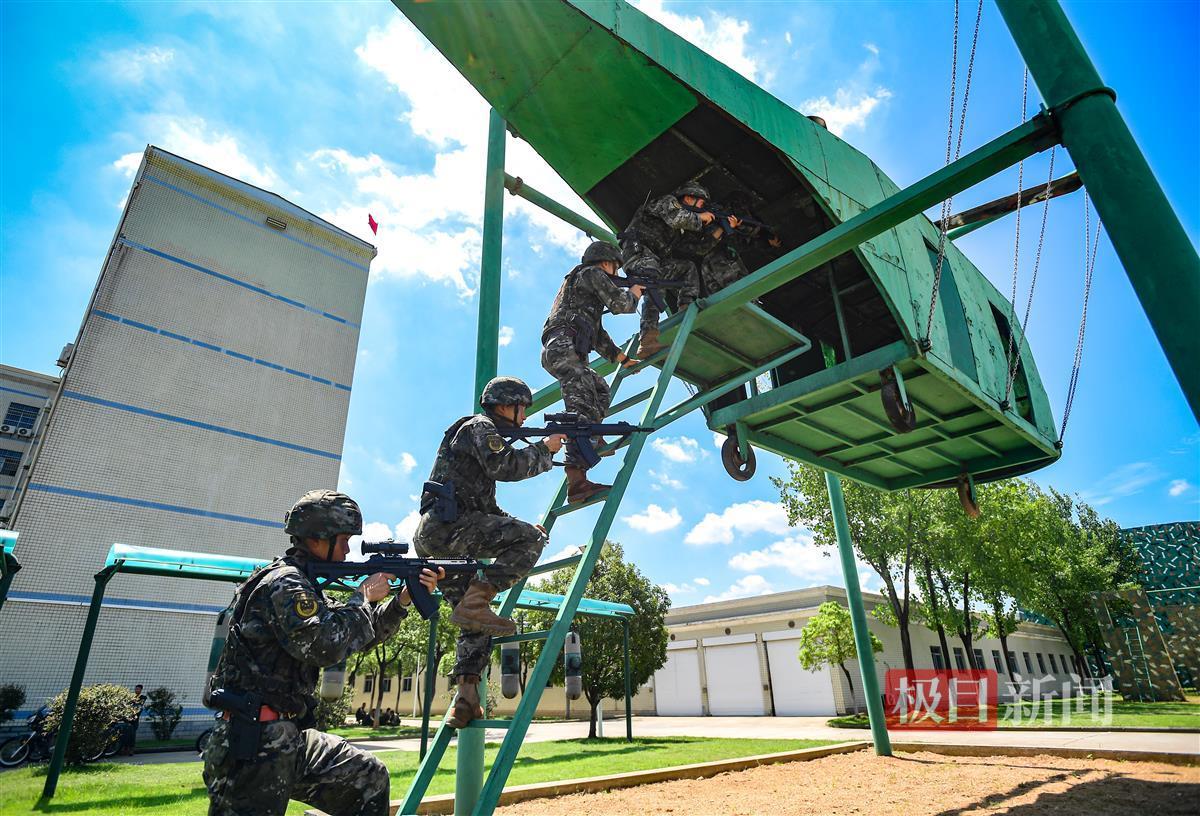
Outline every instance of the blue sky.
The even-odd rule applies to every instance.
[[[81,4],[5,3],[0,6],[3,113],[0,189],[0,362],[50,373],[59,348],[74,337],[142,149],[150,142],[281,194],[380,246],[367,298],[340,484],[361,500],[369,521],[405,535],[413,523],[414,499],[445,425],[470,409],[486,112],[483,102],[386,1],[352,4]],[[945,148],[952,9],[949,3],[687,3],[646,0],[642,8],[806,113],[817,112],[903,186],[941,166]],[[1039,483],[1078,493],[1125,526],[1198,518],[1200,434],[1106,238],[1100,239],[1083,372],[1061,462],[1034,475]],[[697,415],[677,423],[649,449],[611,534],[656,581],[668,585],[677,605],[841,581],[834,560],[811,547],[806,531],[787,528],[768,477],[784,471],[779,459],[764,453],[755,480],[739,485],[723,474],[711,434]],[[1192,2],[1069,3],[1065,7],[1194,241],[1200,230],[1198,5]],[[537,336],[554,291],[584,243],[578,234],[509,197],[505,239],[501,370],[543,385]],[[1057,417],[1061,415],[1078,323],[1083,265],[1083,199],[1077,194],[1052,203],[1029,335]],[[1022,65],[996,10],[985,6],[964,151],[1012,127],[1020,120]],[[1007,293],[1013,266],[1012,218],[963,239],[959,246]],[[565,202],[583,206],[524,144],[509,139],[509,171]],[[514,514],[535,518],[554,487],[546,478],[501,489],[502,503]],[[1016,168],[956,198],[957,210],[1016,190]],[[1041,211],[1023,217],[1020,298],[1027,290]],[[589,526],[575,513],[555,529],[548,555],[585,540]],[[1046,177],[1048,153],[1025,164],[1025,187]],[[613,336],[629,336],[634,321],[612,320]],[[383,225],[374,240],[365,225],[368,210]],[[1054,175],[1071,168],[1060,149]],[[964,26],[974,21],[974,6],[963,5]]]

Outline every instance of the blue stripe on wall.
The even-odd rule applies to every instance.
[[[240,438],[272,445],[340,461],[341,457],[337,454],[220,426],[118,402],[100,398],[73,391],[64,391],[62,396],[73,399],[189,426],[225,434]]]
[[[161,611],[218,613],[226,607],[221,606],[120,598],[104,597],[103,606],[119,608],[146,607]],[[86,606],[90,605],[91,597],[87,595],[60,593],[23,592],[9,592],[9,600],[41,601],[45,602],[76,603]]]
[[[359,328],[360,324],[348,320],[258,286],[202,266],[195,263],[120,236],[117,243],[145,252],[235,285],[244,288],[345,325]]]
[[[235,522],[276,529],[282,529],[282,521],[272,521],[169,504],[56,486],[48,484],[29,482],[28,490],[119,504]]]
[[[246,354],[199,341],[192,338],[119,316],[115,314],[94,308],[92,313],[102,318],[134,327],[139,329],[171,338],[189,344],[220,352],[232,357],[257,364],[274,370],[294,373],[302,378],[333,386],[349,392],[352,388],[341,384],[337,384],[322,378],[300,372],[295,372],[280,365],[256,358]]]
[[[354,268],[364,271],[370,271],[368,267],[350,260],[304,240],[280,231],[271,228],[241,213],[235,211],[190,191],[169,183],[151,174],[147,173],[142,176],[147,181],[171,190],[267,231],[274,235],[296,243]]]
[[[44,401],[48,399],[47,396],[31,392],[0,386],[0,391],[18,394],[20,395],[33,397]]]

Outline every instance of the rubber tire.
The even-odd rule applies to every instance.
[[[195,745],[196,752],[202,757],[213,732],[213,728],[210,728],[201,733],[197,739]]]
[[[7,767],[15,767],[20,765],[28,758],[30,751],[30,745],[25,736],[11,738],[0,745],[0,766]]]
[[[118,728],[114,728],[112,736],[102,752],[102,757],[107,758],[114,756],[121,750],[123,731]]]
[[[740,455],[738,440],[731,435],[722,443],[721,454],[722,463],[729,476],[735,480],[741,482],[747,481],[753,477],[756,471],[756,456],[752,447],[748,448],[749,455],[747,460],[743,461]]]
[[[910,404],[905,406],[902,400],[899,387],[895,380],[889,377],[884,377],[881,384],[880,395],[884,410],[889,422],[896,431],[901,434],[913,431],[916,427],[916,420],[915,411]]]

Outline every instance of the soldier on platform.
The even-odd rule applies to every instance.
[[[694,261],[679,256],[674,249],[686,237],[700,238],[706,226],[715,219],[712,213],[692,211],[703,206],[709,196],[706,189],[695,183],[687,183],[671,194],[654,199],[638,209],[626,230],[619,235],[625,268],[628,274],[672,281],[683,281],[686,285],[678,291],[678,307],[684,309],[700,296],[699,271]],[[648,298],[642,303],[640,341],[637,355],[644,358],[660,350],[658,325],[660,316],[658,307]]]
[[[290,798],[302,801],[335,816],[383,816],[389,812],[389,774],[384,764],[368,752],[314,728],[319,669],[342,663],[351,653],[368,649],[395,633],[411,601],[406,588],[386,603],[373,605],[391,595],[390,575],[379,573],[367,577],[345,603],[325,597],[305,573],[308,560],[345,561],[350,537],[362,533],[362,516],[358,506],[349,496],[326,489],[306,493],[286,515],[284,529],[293,543],[283,556],[254,572],[236,591],[229,631],[205,700],[226,713],[216,724],[204,755],[204,780],[210,794],[209,816],[283,816]],[[430,591],[436,590],[438,577],[427,568],[419,581]]]
[[[515,449],[502,435],[505,428],[523,425],[526,410],[532,403],[532,393],[525,383],[514,377],[496,377],[484,387],[480,401],[485,412],[457,419],[445,432],[421,500],[421,518],[414,535],[415,551],[423,558],[491,558],[495,560],[482,570],[483,578],[452,577],[443,583],[443,594],[454,608],[451,621],[460,627],[453,678],[458,690],[447,724],[460,729],[483,715],[478,689],[480,677],[490,661],[492,636],[512,635],[516,629],[512,621],[495,615],[490,606],[495,595],[523,578],[537,562],[548,540],[543,528],[508,515],[496,503],[496,481],[520,481],[552,470],[552,455],[560,450],[565,438],[562,434],[549,436],[530,446]]]
[[[763,241],[776,250],[782,246],[780,238],[771,228],[765,226],[752,209],[752,198],[745,190],[735,190],[724,199],[725,207],[738,218],[737,228],[731,230],[714,250],[706,253],[699,265],[705,295],[710,296],[750,273],[741,255],[756,242]]]
[[[608,360],[629,367],[638,363],[637,359],[626,356],[615,344],[602,326],[602,315],[606,309],[615,315],[633,313],[642,294],[642,286],[632,286],[626,291],[611,281],[621,264],[622,252],[607,242],[595,241],[585,250],[580,263],[567,274],[556,296],[542,332],[543,348],[541,362],[544,369],[559,381],[566,410],[593,422],[603,422],[610,404],[610,394],[607,382],[588,365],[589,354],[594,350]],[[585,501],[610,486],[587,480],[585,465],[574,444],[568,441],[565,470],[568,483],[567,502],[574,503]]]

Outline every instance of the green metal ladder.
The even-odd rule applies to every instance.
[[[553,625],[547,631],[495,638],[494,644],[537,638],[545,640],[543,649],[525,685],[525,691],[511,720],[476,720],[467,727],[473,729],[504,729],[506,733],[473,811],[478,816],[486,816],[494,811],[552,672],[636,466],[651,431],[640,431],[606,448],[604,452],[625,448],[622,464],[611,488],[590,501],[566,505],[566,484],[563,480],[541,522],[549,533],[558,517],[597,505],[602,505],[589,542],[577,554],[536,566],[530,576],[574,566],[576,571],[559,607]],[[641,426],[657,430],[762,373],[756,368],[713,389],[702,391],[660,415],[659,411],[700,311],[695,303],[685,310],[670,346],[632,368],[618,368],[610,386],[614,397],[624,378],[662,361],[656,385],[612,407],[612,414],[646,401]],[[402,814],[415,814],[454,734],[444,717],[398,811]],[[525,585],[524,579],[502,595],[499,615],[510,618]],[[625,349],[631,349],[636,337]]]

